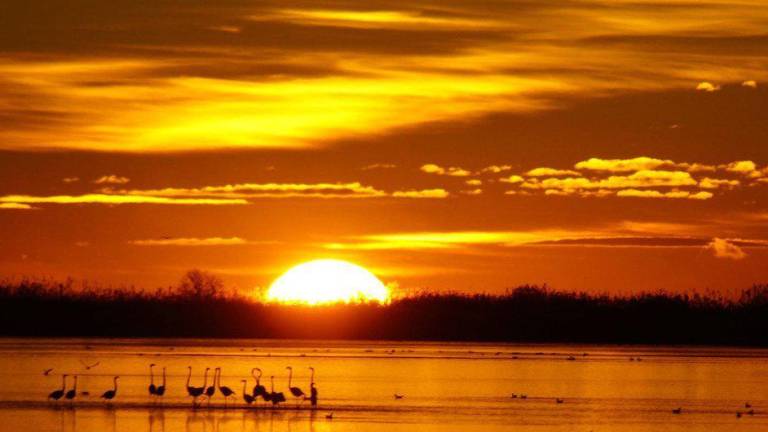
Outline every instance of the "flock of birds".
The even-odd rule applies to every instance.
[[[205,368],[202,386],[195,386],[191,385],[192,375],[192,367],[188,365],[188,372],[185,386],[188,396],[192,397],[192,403],[194,407],[200,406],[202,397],[210,405],[211,400],[217,393],[223,396],[226,408],[231,398],[236,400],[237,394],[233,389],[221,383],[221,367],[214,368],[213,382],[209,386],[208,379],[210,368]],[[261,382],[262,372],[260,368],[252,368],[251,377],[256,381],[250,393],[247,388],[248,379],[241,379],[243,385],[242,396],[243,402],[248,405],[257,404],[259,398],[275,407],[287,400],[284,393],[275,391],[274,375],[270,376],[270,391]],[[309,394],[305,393],[301,388],[293,385],[293,368],[288,365],[288,390],[298,405],[304,401],[309,400],[312,407],[317,407],[318,391],[314,381],[315,368],[309,367],[310,372]],[[77,386],[78,376],[74,376],[72,388],[67,389],[67,379],[69,375],[63,374],[61,388],[51,392],[48,396],[48,401],[68,401],[72,404],[79,394]],[[148,387],[149,396],[156,402],[166,394],[166,367],[162,368],[162,384],[156,385],[154,372],[155,364],[150,364],[150,383]],[[119,376],[114,376],[113,381],[113,388],[104,392],[100,397],[109,403],[117,396]],[[49,370],[43,373],[48,376]]]

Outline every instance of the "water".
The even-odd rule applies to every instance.
[[[634,431],[647,430],[677,431],[766,430],[768,426],[768,349],[609,347],[599,346],[252,340],[215,341],[193,340],[80,340],[0,339],[0,431],[213,431],[473,431]],[[222,383],[237,391],[238,400],[225,409],[223,397],[217,394],[210,404],[194,410],[185,390],[187,366],[193,366],[192,385],[202,386],[204,368],[223,367]],[[265,372],[262,381],[269,389],[269,376],[274,374],[277,391],[284,391],[289,401],[277,410],[263,404],[246,409],[242,401],[242,379],[249,378],[252,367],[259,367]],[[309,390],[309,366],[315,367],[320,399],[318,410],[293,400],[287,390],[287,365],[294,367],[294,385]],[[45,402],[47,394],[61,385],[60,373],[79,374],[79,394],[73,404]],[[149,363],[167,367],[167,394],[159,403],[152,402],[147,394]],[[117,399],[109,406],[97,397],[111,388],[114,375],[120,375]],[[746,414],[745,402],[751,403],[754,415]],[[42,371],[54,368],[47,377]],[[671,412],[680,406],[682,414]],[[255,382],[248,379],[249,391]]]

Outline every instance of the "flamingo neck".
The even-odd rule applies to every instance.
[[[289,369],[289,378],[288,387],[290,388],[292,384],[292,369]]]
[[[186,386],[189,387],[190,387],[190,382],[192,370],[191,367],[188,370],[188,376],[186,382]]]
[[[154,379],[153,368],[154,367],[150,366],[150,370],[151,384],[154,385]]]

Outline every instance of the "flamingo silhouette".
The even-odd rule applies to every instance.
[[[160,397],[164,396],[166,389],[166,367],[163,367],[162,384],[156,388],[156,393],[155,391],[156,396]]]
[[[260,379],[262,375],[262,372],[260,368],[252,368],[251,374],[254,378],[256,382],[255,387],[254,385],[252,395],[255,401],[260,395],[266,402],[266,398],[267,392],[265,386],[260,384]],[[254,375],[254,370],[259,372],[258,376]]]
[[[295,398],[302,398],[298,401],[300,402],[305,398],[305,394],[300,388],[293,386],[292,385],[292,378],[293,370],[291,366],[287,366],[286,369],[288,369],[289,373],[288,382],[288,386],[291,393]]]
[[[155,384],[154,385],[154,380],[153,367],[156,365],[153,363],[149,365],[151,382],[148,388],[148,390],[150,397],[154,396],[157,394],[157,390]]]
[[[247,380],[243,379],[245,380],[241,380],[243,384],[243,398],[245,403],[249,405],[253,403],[255,399],[256,398],[252,395],[247,393],[246,389],[247,381]]]
[[[105,399],[106,401],[110,401],[115,398],[117,394],[118,386],[117,382],[120,377],[116,375],[113,379],[113,388],[114,389],[105,391],[102,395],[101,398]]]
[[[51,400],[51,399],[57,401],[63,397],[66,389],[66,379],[69,375],[65,374],[63,375],[62,376],[62,388],[53,391],[48,395],[48,399]]]
[[[279,403],[287,401],[283,393],[281,392],[275,392],[274,389],[274,376],[270,376],[271,382],[271,391],[269,397],[269,399],[272,403],[274,407],[275,406],[279,405]]]
[[[210,402],[212,397],[215,393],[216,387],[217,373],[217,369],[215,369],[214,372],[214,376],[212,385],[205,388],[205,395],[207,398],[207,404],[210,405]],[[206,371],[210,368],[207,368],[206,370]]]
[[[226,386],[221,386],[221,373],[222,371],[220,367],[216,368],[216,370],[218,373],[217,387],[219,391],[225,398],[225,408],[229,397],[233,396],[235,393],[232,389]]]
[[[188,370],[189,370],[187,379],[186,384],[187,391],[189,396],[193,397],[193,406],[196,406],[196,402],[198,397],[202,395],[205,389],[205,385],[207,382],[207,375],[210,368],[205,368],[204,381],[203,386],[199,387],[194,387],[190,385],[191,376],[192,372],[192,367],[188,365]]]
[[[310,394],[309,399],[312,407],[317,407],[318,392],[314,382],[315,369],[310,366],[309,369],[311,371],[310,380]],[[305,395],[305,401],[307,398]]]
[[[77,386],[78,376],[74,376],[74,383],[73,388],[66,392],[65,396],[64,396],[66,400],[73,401],[77,394]]]

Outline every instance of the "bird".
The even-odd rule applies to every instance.
[[[287,366],[286,368],[289,372],[288,383],[289,390],[294,397],[296,398],[300,398],[299,402],[305,398],[305,393],[298,387],[292,386],[292,378],[293,370],[291,366]]]
[[[678,407],[680,408],[673,409],[672,412],[674,414],[681,414],[682,412],[682,408]]]
[[[48,368],[50,369],[46,369],[43,373],[44,376],[48,376],[54,369],[52,368]]]
[[[166,367],[163,367],[162,384],[156,388],[156,396],[160,397],[164,396],[166,389]]]
[[[522,399],[527,399],[527,395],[525,394],[521,394],[520,397]]]
[[[309,367],[311,372],[310,381],[310,394],[309,399],[312,407],[316,407],[318,400],[318,391],[315,385],[314,380],[315,369],[313,367]],[[305,398],[306,400],[306,395]]]
[[[156,365],[153,363],[149,365],[151,382],[148,388],[148,390],[150,397],[155,396],[156,396],[157,392],[157,389],[154,383],[153,367]]]
[[[251,373],[256,382],[255,386],[253,388],[252,395],[255,400],[260,396],[264,397],[267,393],[265,386],[260,384],[260,379],[262,375],[262,372],[260,368],[252,368]],[[259,372],[258,376],[254,375],[254,370]]]
[[[234,396],[235,392],[230,388],[226,386],[221,386],[221,369],[220,367],[215,369],[218,371],[218,377],[217,386],[219,391],[225,398],[225,407],[226,405],[229,397]]]
[[[101,398],[105,399],[106,401],[110,401],[115,398],[117,394],[118,386],[117,382],[120,377],[116,375],[113,379],[113,389],[105,391],[101,396]]]
[[[557,404],[561,404],[564,403],[564,399],[560,398],[556,398],[556,402]]]
[[[214,370],[214,376],[212,385],[205,388],[205,396],[206,396],[207,400],[207,404],[210,405],[210,401],[212,397],[215,393],[216,387],[216,378],[217,372],[218,371]],[[206,374],[209,369],[210,368],[206,368]],[[205,387],[205,383],[204,382],[204,387]]]
[[[99,365],[100,363],[100,361],[96,361],[96,362],[89,365],[82,360],[79,360],[80,363],[84,366],[86,370],[90,370],[90,369],[95,367]]]
[[[66,392],[65,396],[63,397],[68,400],[73,401],[77,394],[77,386],[78,376],[74,376],[74,381],[73,388]]]
[[[271,389],[269,398],[273,405],[274,406],[280,405],[278,404],[287,400],[282,392],[275,392],[274,389],[274,376],[270,376],[271,382]]]
[[[253,395],[248,393],[247,392],[246,390],[247,380],[243,379],[245,380],[241,380],[243,384],[243,399],[245,403],[249,405],[253,403],[255,399]]]
[[[325,418],[329,420],[332,420],[333,418],[333,414],[335,413],[331,412],[327,414],[326,414]]]
[[[518,397],[518,395],[514,393],[509,396],[513,399],[519,398]]]
[[[737,411],[736,413],[736,417],[739,418],[743,417],[742,416],[742,413]]]
[[[750,403],[748,402],[746,402],[744,406],[744,407],[748,409],[752,407]]]
[[[207,382],[207,376],[209,368],[205,369],[204,381],[203,386],[199,387],[195,387],[190,385],[191,374],[192,372],[192,367],[188,365],[188,370],[189,370],[187,379],[186,384],[187,391],[189,396],[193,397],[193,406],[196,405],[196,399],[202,395],[205,389],[205,385]]]
[[[66,388],[66,379],[68,375],[64,374],[63,376],[62,374],[62,388],[53,391],[48,395],[48,399],[51,400],[51,399],[56,401],[62,398],[64,395]]]
[[[403,399],[405,396],[404,395],[395,393],[394,395],[394,399]]]

